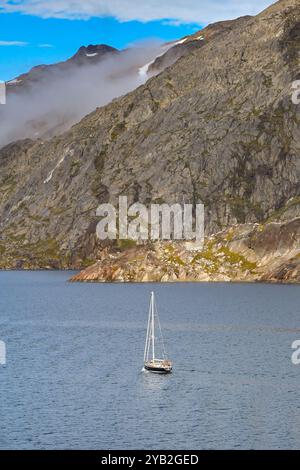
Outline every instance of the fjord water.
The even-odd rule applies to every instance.
[[[251,448],[292,449],[300,448],[300,366],[294,366],[291,361],[293,340],[300,339],[300,286],[249,284],[69,284],[70,272],[0,272],[0,338],[7,344],[7,365],[0,368],[0,449],[74,449],[78,448],[105,449],[247,449]],[[141,372],[149,296],[151,289],[155,291],[167,348],[175,364],[173,374],[164,376]]]

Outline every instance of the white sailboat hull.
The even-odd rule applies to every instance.
[[[153,360],[155,361],[150,361],[145,363],[144,366],[145,370],[146,370],[153,373],[162,374],[167,374],[172,372],[172,364],[170,361],[162,360]]]
[[[159,374],[168,374],[172,372],[172,369],[159,368],[145,365],[145,370],[152,373]]]

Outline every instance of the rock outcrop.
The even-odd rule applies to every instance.
[[[191,244],[168,242],[136,246],[125,249],[104,250],[96,263],[74,276],[71,281],[94,282],[131,282],[218,281],[262,281],[300,283],[300,217],[286,223],[250,224],[234,226],[208,238],[203,249],[199,251],[192,248]]]

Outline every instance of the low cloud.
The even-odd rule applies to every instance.
[[[0,47],[17,46],[25,46],[29,44],[27,42],[19,41],[4,41],[0,40]]]
[[[4,0],[0,7],[0,12],[6,13],[11,12],[19,12],[25,14],[35,15],[44,18],[87,19],[94,17],[100,17],[111,16],[116,18],[120,21],[127,21],[136,20],[144,22],[155,20],[171,19],[180,23],[194,23],[205,24],[220,20],[230,19],[244,15],[255,15],[275,1],[271,0],[163,0],[150,0],[137,2],[136,0],[55,0]]]
[[[139,72],[140,68],[151,62],[167,48],[156,41],[138,45],[114,55],[109,55],[98,63],[81,65],[73,62],[69,63],[67,67],[58,66],[34,69],[30,75],[30,81],[24,76],[7,82],[7,102],[5,106],[0,106],[0,148],[10,142],[25,138],[46,138],[61,133],[99,106],[105,105],[113,99],[125,94],[143,84],[148,77],[144,74]]]

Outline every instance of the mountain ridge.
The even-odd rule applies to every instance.
[[[23,73],[11,80],[6,81],[7,89],[8,93],[19,91],[21,86],[28,86],[28,82],[37,81],[43,79],[47,73],[54,70],[67,71],[67,69],[75,64],[80,66],[98,62],[108,55],[119,53],[118,49],[112,47],[104,44],[99,45],[95,45],[81,46],[74,55],[64,61],[48,64],[42,64],[34,66],[27,72]]]

